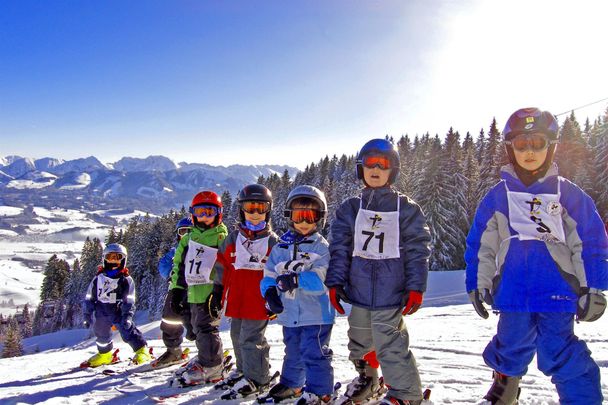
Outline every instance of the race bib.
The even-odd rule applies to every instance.
[[[236,254],[234,266],[235,270],[243,269],[248,270],[256,270],[263,271],[267,258],[269,236],[254,240],[247,239],[246,237],[239,233],[235,243],[235,250]]]
[[[399,238],[400,234],[399,225],[399,214],[400,200],[398,197],[397,207],[397,211],[387,212],[382,212],[367,210],[360,207],[356,217],[353,256],[357,256],[374,260],[380,260],[400,257],[399,244]]]
[[[117,302],[116,291],[118,287],[118,279],[115,279],[107,277],[103,274],[99,274],[97,282],[97,301],[108,304],[114,304]]]
[[[188,244],[188,249],[184,263],[185,269],[185,278],[188,285],[196,285],[213,283],[210,279],[210,275],[217,257],[217,253],[218,249],[201,244],[192,240],[190,240]]]

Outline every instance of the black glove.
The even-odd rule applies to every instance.
[[[126,316],[128,317],[124,317],[121,322],[121,326],[126,330],[129,330],[133,324],[132,319],[130,316]]]
[[[280,275],[276,278],[277,290],[284,292],[291,291],[298,288],[298,276],[297,272],[293,271],[289,271],[285,273]]]
[[[222,304],[223,286],[216,284],[214,284],[213,290],[211,294],[209,295],[205,304],[205,308],[210,316],[215,319],[219,319],[222,309]]]
[[[169,291],[171,295],[171,302],[170,306],[172,311],[177,315],[183,315],[186,309],[187,301],[187,290],[180,288],[175,288]]]
[[[585,287],[581,289],[581,294],[577,303],[577,307],[576,320],[578,321],[593,322],[600,318],[603,314],[607,306],[606,298],[600,290],[592,289]]]
[[[266,290],[264,297],[266,301],[266,306],[267,310],[268,310],[274,314],[278,314],[283,313],[284,307],[280,298],[277,291],[276,287],[271,287]]]
[[[475,290],[469,291],[468,295],[478,315],[483,318],[486,319],[490,316],[483,304],[484,302],[489,305],[493,305],[493,299],[489,290],[487,289],[483,289],[481,290],[477,289]]]
[[[83,322],[83,326],[87,329],[91,326],[93,322],[92,321],[92,315],[90,314],[84,314]]]

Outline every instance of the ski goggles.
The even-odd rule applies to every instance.
[[[104,260],[111,262],[118,262],[122,260],[123,260],[124,256],[120,253],[114,252],[110,252],[105,255]]]
[[[196,217],[200,218],[203,217],[213,217],[217,215],[219,211],[217,206],[212,205],[199,205],[190,208],[190,213]]]
[[[549,145],[557,141],[550,141],[547,136],[541,133],[533,133],[531,134],[522,134],[518,135],[509,141],[505,141],[505,144],[512,146],[515,151],[522,152],[527,150],[531,150],[535,152],[539,152],[547,149]]]
[[[241,206],[242,211],[251,214],[256,213],[260,214],[264,214],[270,211],[270,203],[263,201],[244,201]]]
[[[296,208],[291,210],[290,217],[291,221],[297,224],[304,222],[311,224],[317,223],[321,218],[321,213],[319,210],[310,208]]]
[[[181,227],[177,229],[177,233],[179,236],[183,236],[187,234],[191,231],[191,227]]]
[[[362,162],[363,166],[371,169],[372,168],[378,167],[383,170],[390,169],[391,165],[390,161],[387,157],[381,156],[367,156],[362,158]]]

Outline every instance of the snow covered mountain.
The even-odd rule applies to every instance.
[[[95,353],[95,340],[90,331],[76,328],[26,339],[24,345],[27,355],[15,358],[0,359],[0,399],[3,404],[40,403],[61,404],[152,404],[157,402],[176,404],[255,404],[255,398],[227,401],[218,400],[222,392],[214,390],[208,385],[185,388],[168,387],[167,380],[178,367],[138,373],[137,368],[124,361],[109,367],[117,373],[107,376],[97,369],[79,369],[77,365]],[[435,405],[452,404],[478,404],[491,384],[492,372],[483,362],[481,353],[495,332],[498,316],[492,315],[487,321],[479,318],[467,300],[464,290],[464,276],[462,271],[430,273],[429,290],[425,296],[425,305],[415,314],[405,318],[410,337],[410,346],[418,364],[423,387],[431,389],[431,403]],[[575,326],[577,335],[586,341],[601,371],[603,396],[608,399],[608,339],[605,333],[608,327],[608,315],[593,323],[580,323]],[[534,360],[521,383],[520,405],[559,405],[558,396],[550,380],[538,370]],[[352,363],[348,360],[347,339],[348,324],[345,316],[338,316],[332,332],[330,346],[334,353],[332,361],[335,380],[342,383],[341,393],[356,374]],[[271,370],[281,370],[284,349],[281,327],[272,321],[265,334],[270,346]],[[159,328],[159,321],[148,321],[145,314],[138,313],[136,321],[157,356],[164,351]],[[221,326],[221,336],[225,349],[232,351],[228,320],[224,319]],[[114,332],[115,347],[120,349],[120,357],[126,360],[132,352],[129,346],[122,342],[118,333]],[[184,345],[196,354],[196,348],[192,342],[186,341]]]
[[[228,189],[234,196],[245,184],[255,182],[259,176],[267,177],[275,173],[282,175],[286,169],[292,177],[299,171],[296,167],[275,165],[258,165],[254,166],[234,165],[226,167],[184,162],[177,164],[167,157],[161,156],[150,156],[144,159],[125,157],[112,164],[104,164],[94,156],[66,161],[50,157],[35,160],[27,157],[9,156],[0,159],[0,192],[5,205],[25,207],[29,204],[40,204],[49,208],[56,206],[66,208],[95,210],[100,209],[128,207],[154,213],[163,213],[172,208],[177,208],[188,203],[194,194],[202,189],[210,189],[220,193]]]

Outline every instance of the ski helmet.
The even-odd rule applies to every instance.
[[[365,144],[358,153],[356,161],[356,174],[358,179],[364,181],[363,170],[363,159],[368,156],[381,155],[389,159],[391,166],[391,170],[388,181],[389,184],[393,184],[398,176],[400,169],[400,157],[397,148],[392,143],[385,139],[372,139]]]
[[[327,204],[324,192],[315,187],[308,185],[302,185],[294,188],[288,195],[284,211],[284,215],[287,220],[290,229],[294,231],[294,223],[292,220],[292,204],[299,199],[309,199],[315,201],[319,205],[320,217],[315,223],[318,231],[321,231],[325,225],[327,214]]]
[[[191,203],[189,210],[190,213],[193,214],[193,208],[197,206],[204,205],[211,205],[217,207],[218,212],[214,222],[214,226],[222,222],[223,214],[223,204],[220,197],[215,192],[211,191],[201,191],[194,196]],[[198,221],[194,215],[192,217],[192,221],[194,225],[197,225]]]
[[[558,124],[554,115],[547,111],[543,111],[534,107],[529,108],[522,108],[513,113],[508,120],[503,131],[503,141],[511,141],[516,136],[522,134],[536,133],[539,132],[544,134],[551,140],[558,140]]]
[[[109,267],[106,261],[106,258],[109,254],[114,253],[121,255],[120,268],[124,268],[126,264],[127,256],[128,256],[126,247],[120,244],[116,243],[111,243],[106,246],[103,251],[102,254],[104,268],[109,268]]]
[[[265,222],[269,223],[272,207],[272,194],[270,190],[263,185],[259,184],[251,184],[244,187],[240,191],[237,197],[237,202],[239,211],[239,215],[240,223],[243,224],[245,223],[245,218],[243,208],[243,203],[247,201],[253,201],[266,202],[269,204],[267,212],[265,218]]]
[[[185,217],[181,219],[180,219],[176,225],[175,231],[177,234],[178,240],[186,233],[182,234],[180,232],[180,230],[185,229],[190,229],[194,226],[192,222],[190,217]]]

